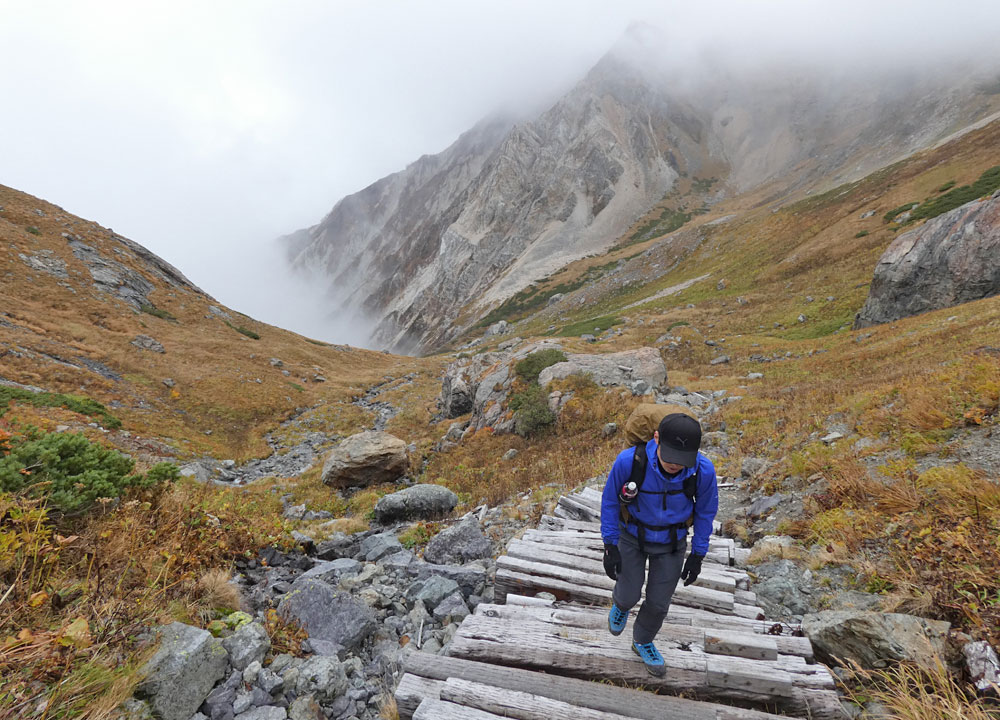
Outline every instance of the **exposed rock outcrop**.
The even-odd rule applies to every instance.
[[[1000,193],[985,201],[973,201],[929,221],[925,225],[905,233],[894,240],[882,255],[876,268],[868,297],[854,324],[854,328],[861,328],[994,295],[1000,293]]]
[[[586,375],[599,385],[607,387],[618,386],[631,388],[634,394],[641,395],[660,387],[666,380],[666,368],[658,350],[648,347],[600,355],[572,354],[567,357],[567,361],[552,365],[542,370],[538,379],[539,384],[544,386],[555,379],[561,379],[574,374]]]
[[[869,669],[883,667],[890,663],[902,661],[913,662],[930,669],[935,668],[935,658],[944,658],[946,654],[946,638],[951,625],[947,622],[932,620],[898,613],[859,612],[849,611],[823,611],[805,615],[802,622],[802,632],[812,641],[818,657],[831,663],[837,659],[852,660]]]

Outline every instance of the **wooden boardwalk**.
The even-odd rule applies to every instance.
[[[599,523],[600,492],[590,488],[560,499],[554,516],[544,516],[539,528],[510,543],[506,554],[498,559],[495,586],[495,604],[481,604],[461,625],[445,656],[410,652],[395,694],[400,718],[419,720],[492,720],[497,718],[591,720],[761,720],[788,716],[821,720],[845,717],[829,670],[814,662],[812,646],[806,638],[792,636],[786,626],[765,619],[743,569],[750,552],[714,535],[698,582],[688,587],[678,585],[667,621],[655,640],[668,668],[664,678],[652,677],[631,649],[631,628],[617,638],[607,631],[607,615],[614,583],[604,574]],[[555,601],[535,596],[543,592],[556,597]]]

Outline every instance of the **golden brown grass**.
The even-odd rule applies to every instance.
[[[495,435],[488,429],[476,432],[451,451],[433,456],[424,475],[425,480],[445,485],[457,493],[464,506],[472,507],[483,502],[496,505],[520,493],[554,483],[562,487],[573,487],[588,478],[606,475],[614,459],[623,448],[621,435],[603,438],[601,430],[606,422],[617,422],[620,428],[638,400],[612,392],[607,392],[588,381],[574,379],[560,385],[564,390],[573,390],[576,394],[565,406],[556,426],[528,439],[512,435]],[[511,448],[518,449],[518,454],[511,462],[500,459]]]
[[[847,687],[848,695],[859,705],[873,701],[883,704],[893,718],[901,720],[997,720],[1000,716],[1000,709],[989,699],[977,698],[970,691],[968,687],[949,674],[939,659],[933,668],[923,668],[908,664],[900,664],[890,669],[877,671],[866,671],[854,665],[854,678],[856,682]]]

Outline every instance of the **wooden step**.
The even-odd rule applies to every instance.
[[[673,644],[687,644],[699,651],[715,654],[727,654],[758,659],[777,660],[778,654],[800,656],[807,662],[813,662],[813,650],[808,638],[788,635],[768,635],[740,629],[723,629],[699,627],[693,624],[680,624],[670,623],[669,618],[657,639],[657,644],[662,641]],[[608,610],[572,605],[562,606],[508,604],[504,605],[490,604],[479,604],[475,613],[516,620],[523,617],[549,623],[558,626],[563,625],[604,631],[607,627]]]
[[[631,639],[623,635],[616,638],[606,632],[563,626],[557,627],[520,618],[516,622],[473,614],[464,620],[450,646],[450,654],[459,658],[529,669],[582,678],[604,678],[627,684],[638,684],[664,692],[694,696],[704,700],[774,703],[784,711],[805,714],[812,712],[814,717],[838,717],[841,704],[832,688],[814,687],[823,674],[804,663],[781,663],[700,653],[665,647],[659,648],[667,667],[666,677],[658,678],[650,675],[631,649]]]
[[[408,720],[424,698],[440,702],[440,690],[451,679],[462,679],[501,690],[509,690],[563,702],[575,708],[592,710],[640,720],[788,720],[788,716],[781,716],[759,711],[651,693],[619,686],[515,668],[488,664],[413,651],[408,653],[404,663],[404,674],[397,688],[396,697],[400,718]],[[570,719],[582,716],[571,714],[549,716]],[[454,690],[448,690],[447,697],[457,697]]]

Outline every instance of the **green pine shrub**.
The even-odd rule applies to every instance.
[[[110,413],[105,406],[91,398],[69,394],[42,392],[37,393],[23,388],[0,386],[0,416],[4,415],[12,401],[37,407],[63,407],[74,412],[92,417],[100,421],[101,425],[108,429],[116,429],[121,427],[121,421]]]
[[[56,433],[41,434],[36,431],[10,441],[8,451],[0,460],[0,490],[13,493],[23,493],[33,497],[44,497],[51,508],[67,513],[85,510],[101,498],[118,498],[131,488],[148,488],[180,478],[178,468],[170,463],[160,463],[152,467],[146,474],[134,473],[134,461],[118,452],[93,443],[82,434]]]
[[[548,348],[531,353],[515,365],[515,373],[528,384],[537,382],[540,372],[544,369],[557,363],[567,361],[567,356],[562,351],[554,348]]]
[[[512,395],[508,406],[512,410],[515,422],[514,432],[523,437],[528,437],[553,424],[556,420],[556,416],[548,407],[547,395],[544,389],[536,384],[530,384],[526,390]]]

